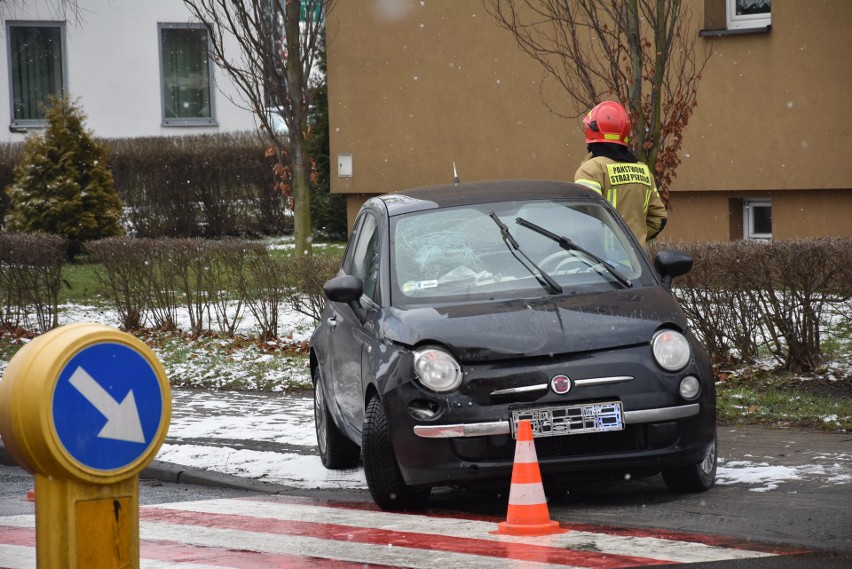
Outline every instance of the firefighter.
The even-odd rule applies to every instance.
[[[584,119],[587,148],[590,153],[577,170],[574,181],[591,189],[604,197],[618,212],[643,246],[662,231],[667,221],[666,211],[657,191],[654,179],[647,165],[640,162],[627,146],[631,127],[629,116],[625,109],[618,102],[606,101],[594,107]]]

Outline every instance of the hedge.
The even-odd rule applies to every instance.
[[[694,256],[693,271],[675,280],[673,291],[690,320],[692,329],[716,365],[750,364],[765,356],[773,358],[781,368],[795,372],[813,372],[824,362],[823,341],[827,334],[852,327],[852,238],[823,238],[768,242],[678,243],[672,246]],[[189,314],[190,333],[197,335],[209,330],[232,336],[245,313],[253,315],[261,337],[278,337],[278,314],[283,304],[318,321],[324,305],[322,284],[336,272],[340,260],[321,257],[273,257],[260,242],[241,239],[205,240],[195,238],[149,239],[122,237],[88,243],[89,256],[100,264],[101,293],[120,315],[123,328],[131,330],[143,327],[175,329],[178,310]],[[0,292],[4,301],[0,315],[0,324],[44,331],[57,325],[59,287],[61,283],[62,239],[46,235],[0,235]]]

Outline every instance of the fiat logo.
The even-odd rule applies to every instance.
[[[571,382],[570,378],[564,375],[555,375],[551,380],[551,387],[554,392],[558,394],[564,394],[571,390]]]

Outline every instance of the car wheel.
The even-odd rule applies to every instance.
[[[360,458],[360,448],[340,431],[336,425],[328,409],[320,370],[317,366],[314,371],[314,413],[316,434],[321,462],[327,469],[342,469],[353,468],[357,466]]]
[[[693,493],[705,491],[714,486],[717,468],[717,440],[715,436],[713,442],[703,460],[697,464],[667,469],[662,470],[663,479],[670,490],[683,493]]]
[[[377,505],[383,509],[393,510],[419,509],[426,505],[431,488],[415,489],[405,484],[398,466],[390,435],[386,414],[379,398],[375,396],[370,399],[366,409],[362,438],[363,459],[365,475],[370,492]]]

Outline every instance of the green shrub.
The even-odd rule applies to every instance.
[[[814,372],[823,361],[822,336],[827,312],[841,313],[842,307],[852,299],[852,238],[818,238],[767,242],[741,241],[714,243],[679,243],[674,246],[691,254],[695,260],[693,271],[675,281],[675,293],[688,316],[695,332],[714,361],[719,365],[740,362],[753,363],[761,353],[768,354],[784,369],[794,372]]]
[[[0,143],[0,190],[2,190],[12,184],[15,178],[15,168],[18,163],[23,146],[20,142],[8,142],[4,143]],[[2,225],[10,205],[9,197],[5,191],[0,191],[0,227]]]
[[[58,326],[58,297],[61,285],[61,273],[64,259],[65,241],[59,236],[43,234],[22,234],[0,234],[0,293],[3,299],[0,308],[0,323],[13,328],[36,329],[42,333]]]
[[[149,321],[158,330],[177,330],[176,315],[180,308],[184,308],[189,320],[189,332],[195,338],[211,330],[232,337],[247,310],[254,316],[262,341],[278,337],[279,312],[284,302],[317,321],[324,305],[322,286],[337,270],[340,264],[339,256],[291,257],[271,256],[263,243],[237,239],[205,240],[195,238],[159,239],[111,238],[87,244],[87,249],[92,260],[102,264],[99,274],[100,290],[118,312],[124,328],[130,330],[142,327]]]
[[[149,253],[144,241],[126,237],[115,237],[89,243],[86,248],[90,258],[100,264],[102,269],[98,271],[99,286],[103,295],[110,299],[119,316],[122,327],[126,330],[134,330],[142,327],[144,314],[148,306],[151,282],[149,276],[150,268],[148,263]]]
[[[292,232],[292,217],[288,212],[286,199],[275,189],[271,158],[266,157],[264,143],[253,133],[235,133],[174,137],[149,137],[106,140],[110,150],[110,166],[119,192],[126,206],[126,221],[130,232],[138,237],[162,238],[280,235]]]
[[[285,266],[285,273],[289,289],[288,300],[293,309],[312,318],[316,323],[320,320],[325,304],[325,299],[323,287],[326,281],[334,277],[340,266],[341,259],[337,257],[319,256],[314,255],[308,256],[291,256]]]
[[[293,218],[286,198],[275,186],[273,171],[274,160],[267,155],[267,147],[255,133],[246,132],[170,137],[146,137],[99,140],[108,151],[108,166],[120,199],[124,206],[122,224],[127,233],[144,238],[179,237],[248,237],[292,234]],[[348,232],[345,195],[330,194],[327,118],[313,122],[310,153],[314,158],[311,182],[311,208],[314,228],[318,236],[342,240]],[[14,173],[24,145],[20,143],[0,144],[0,188],[5,188],[14,182]],[[0,195],[0,219],[5,219],[10,199],[3,191]]]
[[[77,103],[61,97],[53,99],[44,113],[49,125],[43,135],[31,135],[25,143],[20,160],[15,170],[15,181],[7,190],[11,206],[6,221],[7,230],[14,232],[45,232],[65,237],[69,244],[69,252],[72,256],[80,251],[83,242],[106,237],[120,235],[123,231],[120,225],[122,206],[114,185],[111,173],[107,167],[107,149],[83,128],[85,116]]]

